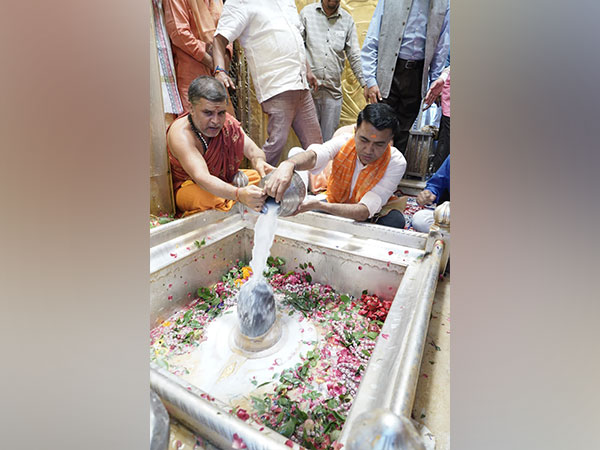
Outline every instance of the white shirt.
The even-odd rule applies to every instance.
[[[214,35],[221,35],[231,42],[239,38],[240,43],[244,49],[254,84],[258,102],[261,103],[278,94],[286,91],[308,89],[306,74],[306,57],[304,43],[300,32],[302,28],[294,0],[226,0]]]
[[[391,159],[383,176],[375,186],[369,191],[358,201],[363,204],[369,209],[369,218],[380,211],[397,189],[406,169],[406,161],[403,155],[393,145],[391,148]],[[333,160],[343,146],[354,136],[351,132],[347,134],[341,134],[322,144],[312,144],[307,149],[315,152],[317,157],[315,167],[309,171],[314,175],[321,172],[330,160]],[[357,157],[351,184],[350,198],[352,196],[359,174],[366,166],[361,163],[359,158]]]

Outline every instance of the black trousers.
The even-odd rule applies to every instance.
[[[389,104],[394,110],[400,123],[400,131],[394,140],[394,146],[404,155],[409,135],[409,131],[418,114],[421,101],[421,85],[423,73],[423,65],[424,61],[407,61],[402,59],[398,59],[395,68],[390,92],[388,97],[383,99],[383,103]]]
[[[450,153],[450,117],[442,115],[441,117],[440,124],[437,147],[436,151],[432,160],[430,171],[432,173],[436,172],[443,163],[446,158]]]
[[[402,212],[398,210],[391,210],[388,214],[384,216],[380,216],[375,219],[368,220],[373,223],[396,228],[404,229],[405,225],[405,219]]]

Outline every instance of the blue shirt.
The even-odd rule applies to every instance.
[[[407,60],[423,60],[425,56],[425,47],[429,4],[429,0],[413,0],[404,31],[398,57]],[[365,38],[361,52],[361,62],[366,83],[369,88],[377,84],[376,76],[377,72],[377,59],[380,29],[385,0],[379,0],[376,7]],[[438,42],[429,69],[429,79],[432,83],[438,78],[444,68],[450,44],[449,27],[449,2]]]
[[[443,163],[431,178],[427,181],[425,189],[433,193],[436,197],[435,203],[440,204],[440,197],[444,197],[446,193],[449,198],[450,188],[450,156],[448,156]]]

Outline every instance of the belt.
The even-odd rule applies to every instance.
[[[424,63],[424,60],[406,60],[399,58],[398,59],[398,63],[402,68],[409,69],[413,69],[422,67]]]

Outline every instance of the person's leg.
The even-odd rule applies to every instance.
[[[177,208],[183,212],[185,216],[198,212],[214,209],[225,211],[229,211],[235,202],[233,201],[218,197],[203,189],[191,181],[186,181],[177,191],[175,197]]]
[[[391,227],[403,229],[405,226],[405,219],[401,211],[393,209],[389,213],[384,216],[377,218],[374,223]]]
[[[316,93],[311,91],[311,95],[313,100],[318,121],[321,122],[321,115],[323,108],[323,97],[322,92],[318,91]]]
[[[266,162],[274,166],[277,166],[283,149],[286,143],[292,121],[294,117],[295,108],[294,91],[286,91],[275,96],[261,103],[262,111],[268,115],[268,125],[267,127],[268,137],[263,147],[266,157]]]
[[[418,210],[413,216],[412,219],[412,227],[415,231],[427,233],[434,222],[434,210],[428,209]]]
[[[395,111],[400,124],[400,130],[394,141],[394,146],[404,155],[409,135],[409,131],[415,120],[418,114],[421,101],[421,86],[423,70],[423,64],[410,68],[405,67],[406,63],[398,59],[395,69],[390,92],[387,98],[383,99],[383,102],[389,104]]]
[[[436,172],[450,153],[450,117],[442,115],[440,122],[439,135],[437,149],[432,162],[430,172]]]
[[[303,148],[305,149],[314,142],[319,144],[323,142],[320,125],[317,116],[314,102],[309,90],[303,90],[293,92],[297,94],[296,112],[292,122],[292,127],[299,139]]]
[[[339,124],[342,104],[342,98],[336,99],[327,91],[323,89],[321,95],[321,111],[319,117],[321,131],[323,142],[325,142],[331,139]]]
[[[249,181],[248,180],[248,185],[258,185],[261,179],[261,177],[257,170],[251,169],[240,169],[247,177]]]

